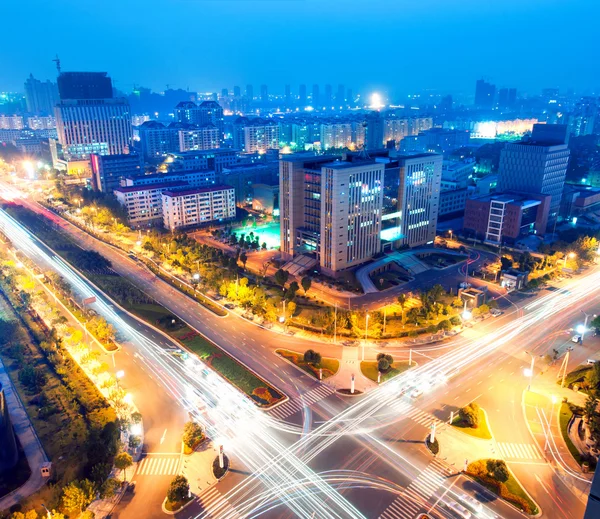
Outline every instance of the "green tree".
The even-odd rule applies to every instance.
[[[240,254],[239,259],[242,263],[244,268],[246,267],[246,265],[248,258],[247,254],[243,251]]]
[[[589,395],[586,400],[583,408],[584,410],[584,415],[587,423],[590,423],[591,418],[593,417],[596,412],[598,401],[596,397],[592,395]]]
[[[286,283],[289,277],[289,272],[286,271],[282,269],[278,269],[276,273],[275,274],[275,279],[276,283],[283,287]]]
[[[304,276],[301,280],[301,284],[305,295],[310,290],[312,282],[311,278],[308,276]]]
[[[180,503],[187,499],[189,492],[190,487],[188,481],[184,476],[178,475],[171,482],[169,487],[167,491],[167,496],[168,500],[172,503]]]
[[[287,305],[286,307],[286,311],[290,318],[294,316],[295,310],[296,312],[297,307],[296,303],[294,301],[290,301]]]
[[[140,436],[136,435],[130,435],[129,438],[128,442],[129,448],[134,450],[138,448],[141,444],[141,440]]]
[[[452,324],[451,323],[448,319],[444,319],[438,323],[437,328],[439,330],[444,330],[446,331],[451,329],[452,328]]]
[[[133,465],[133,461],[132,456],[125,452],[121,452],[115,456],[114,460],[114,464],[116,468],[123,471],[124,475],[124,480],[127,481],[126,473],[126,469]]]
[[[95,513],[89,510],[86,510],[80,515],[78,519],[95,519]]]
[[[304,361],[311,364],[319,364],[321,361],[321,354],[311,349],[308,349],[304,354]]]
[[[390,364],[386,358],[382,358],[378,360],[378,371],[383,372],[385,372],[389,370],[390,366]]]
[[[493,478],[502,483],[506,483],[510,476],[508,469],[504,460],[498,460],[488,459],[486,466],[488,472]]]
[[[197,423],[193,421],[189,421],[184,425],[184,429],[183,433],[182,438],[183,443],[190,449],[195,447],[204,437],[204,433],[202,427]]]
[[[285,298],[289,301],[293,300],[295,297],[299,288],[299,284],[295,281],[293,281],[289,286],[285,294]]]
[[[67,512],[81,514],[94,499],[95,495],[94,486],[89,480],[85,479],[85,480],[71,482],[70,484],[63,488],[62,505]]]
[[[488,305],[484,304],[479,307],[479,310],[482,315],[485,314],[489,313],[490,309],[490,308]]]
[[[459,409],[459,417],[462,423],[469,427],[473,428],[477,428],[479,424],[479,406],[473,402],[464,407]]]
[[[109,499],[113,497],[120,486],[120,482],[114,478],[109,478],[104,481],[100,487],[100,497],[103,499]]]
[[[402,323],[404,323],[404,313],[405,307],[407,300],[406,294],[402,293],[398,296],[397,300],[401,307],[402,314],[401,319]]]

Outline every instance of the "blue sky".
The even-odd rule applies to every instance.
[[[512,86],[533,93],[548,85],[585,91],[600,91],[600,70],[597,22],[600,17],[600,3],[593,0],[332,0],[107,0],[28,0],[6,2],[1,11],[5,20],[0,49],[0,90],[20,90],[29,72],[42,79],[56,76],[52,59],[57,52],[65,70],[100,70],[109,72],[117,87],[128,92],[135,83],[161,91],[167,85],[207,92],[252,82],[257,93],[261,84],[268,84],[272,91],[283,90],[283,84],[290,83],[296,92],[298,83],[319,83],[344,84],[358,90],[379,90],[397,95],[429,89],[445,92],[471,92],[476,78],[487,77],[499,86]]]

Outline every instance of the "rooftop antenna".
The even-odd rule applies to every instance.
[[[51,60],[55,63],[56,63],[56,67],[59,74],[61,73],[60,59],[59,58],[57,54],[55,58],[55,59]]]

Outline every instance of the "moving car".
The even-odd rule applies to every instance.
[[[574,343],[581,343],[582,341],[582,336],[580,335],[574,335],[571,340]]]
[[[420,388],[416,388],[411,392],[410,397],[415,399],[422,395],[423,394],[423,390]]]
[[[498,309],[495,308],[490,310],[490,314],[495,317],[497,317],[501,315],[503,313]]]

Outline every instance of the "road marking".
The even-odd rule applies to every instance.
[[[540,460],[544,458],[541,455],[534,444],[522,443],[497,442],[499,452],[503,458],[508,459],[527,460],[525,459],[534,460]]]
[[[167,429],[165,429],[163,434],[160,440],[160,441],[161,446],[164,441],[166,437]]]
[[[321,385],[296,398],[291,399],[287,402],[269,411],[268,414],[277,419],[282,420],[300,411],[306,405],[310,406],[319,401],[332,395],[335,391],[328,386]]]

